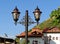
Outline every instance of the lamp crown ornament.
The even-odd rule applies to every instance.
[[[38,7],[37,5],[37,7],[33,13],[36,12],[42,13]]]
[[[17,6],[16,6],[12,13],[16,13],[20,14],[19,10],[18,10]]]
[[[37,8],[34,10],[40,10],[37,5]]]

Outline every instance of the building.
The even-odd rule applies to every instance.
[[[42,30],[38,28],[34,28],[30,31],[28,33],[28,43],[31,44],[60,44],[60,29],[56,27],[52,27],[54,28],[46,28],[43,30]],[[25,38],[25,32],[20,33],[22,34],[17,35],[17,37],[21,38]]]
[[[5,37],[0,37],[0,44],[14,44],[15,42],[15,40],[11,38]]]

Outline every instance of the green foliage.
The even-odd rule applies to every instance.
[[[50,17],[55,21],[59,23],[60,21],[60,8],[56,9],[58,10],[55,9],[55,10],[51,12]]]
[[[20,41],[21,44],[25,44],[25,38],[22,38]],[[28,44],[30,43],[28,40]]]
[[[27,32],[29,32],[33,29],[31,29]]]
[[[17,38],[16,36],[15,40],[17,44],[20,44],[20,38]]]
[[[25,44],[25,40],[23,40],[22,44]]]

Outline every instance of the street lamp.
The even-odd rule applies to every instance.
[[[19,23],[25,26],[25,37],[26,41],[25,39],[26,43],[27,44],[28,44],[28,26],[32,24],[37,23],[33,21],[28,14],[28,10],[26,10],[26,15],[22,18],[20,22],[17,22],[19,18],[20,14],[19,16],[20,13],[17,7],[16,6],[12,13],[14,21],[15,21],[15,24]],[[35,18],[37,22],[38,25],[39,18],[41,13],[42,13],[38,7],[37,7],[33,13],[34,13]]]
[[[35,19],[37,22],[37,26],[38,24],[39,19],[40,21],[40,16],[42,12],[40,10],[38,7],[37,5],[37,7],[33,13],[34,13]]]
[[[15,24],[16,24],[19,18],[20,13],[17,7],[16,6],[12,13],[13,18],[15,22]]]

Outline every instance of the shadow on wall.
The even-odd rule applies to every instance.
[[[44,35],[42,39],[44,40],[44,44],[56,44],[55,41],[54,42],[51,38],[51,36],[47,36],[47,34],[45,37]]]
[[[46,34],[45,32],[42,39],[44,40],[44,44],[58,44],[56,42],[52,40],[52,36],[51,35],[47,36],[47,32]]]
[[[56,44],[53,40],[49,40],[51,41],[45,39],[44,42],[44,44]]]
[[[57,44],[52,40],[51,39],[50,44]]]

